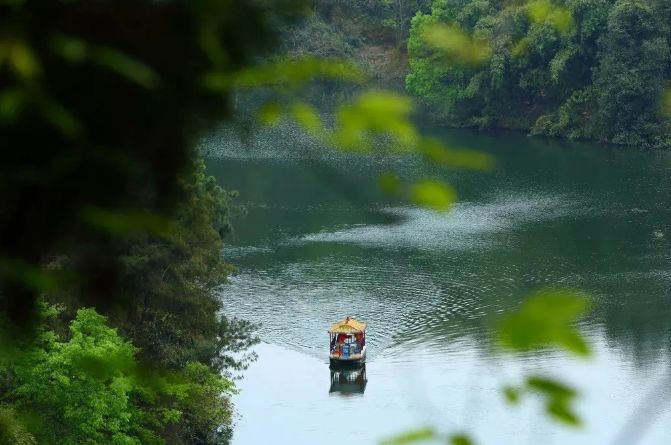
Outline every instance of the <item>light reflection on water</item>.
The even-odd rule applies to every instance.
[[[261,324],[260,360],[247,371],[236,405],[241,416],[233,443],[341,443],[345,438],[370,443],[404,429],[432,423],[449,430],[472,430],[481,444],[547,443],[578,444],[609,443],[632,410],[646,397],[668,364],[671,345],[671,206],[668,201],[671,172],[669,155],[602,151],[597,147],[548,144],[508,135],[497,139],[457,132],[461,146],[493,150],[500,167],[490,175],[450,177],[463,198],[449,214],[439,214],[389,201],[374,193],[374,173],[387,166],[349,161],[344,176],[360,189],[358,203],[323,181],[319,166],[278,158],[210,161],[209,167],[226,187],[239,189],[251,215],[238,226],[236,238],[226,254],[241,270],[222,291],[226,312]],[[579,362],[557,353],[504,359],[491,352],[489,328],[498,314],[516,307],[524,295],[541,286],[579,287],[593,295],[593,311],[581,324],[597,353],[591,361]],[[555,374],[583,391],[578,405],[588,427],[578,433],[558,427],[545,418],[541,404],[530,400],[518,408],[506,407],[498,389],[529,372]],[[369,322],[366,389],[353,398],[334,390],[327,360],[327,326],[347,314]],[[647,444],[671,444],[671,411],[660,408],[659,419],[645,437]],[[423,170],[409,163],[409,177]]]

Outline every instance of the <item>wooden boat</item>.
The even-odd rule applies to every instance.
[[[329,356],[331,365],[360,365],[365,362],[366,352],[365,332],[367,327],[366,323],[360,322],[348,316],[344,319],[332,325],[328,330],[329,336],[330,352]]]

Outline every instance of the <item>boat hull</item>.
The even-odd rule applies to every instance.
[[[365,363],[365,357],[364,358],[350,359],[330,358],[330,365],[333,367],[351,367],[360,366]]]
[[[347,367],[360,366],[365,363],[366,354],[365,347],[361,354],[356,354],[352,356],[344,357],[332,354],[330,356],[330,363],[331,367]]]

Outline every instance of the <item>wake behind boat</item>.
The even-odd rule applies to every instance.
[[[360,365],[364,363],[366,354],[365,333],[367,325],[348,316],[344,319],[332,325],[328,330],[330,342],[330,365]]]

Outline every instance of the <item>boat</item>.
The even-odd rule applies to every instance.
[[[366,351],[366,331],[367,325],[349,316],[344,319],[331,325],[328,331],[329,337],[330,350],[329,354],[331,366],[361,365],[365,363]]]

